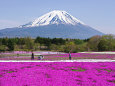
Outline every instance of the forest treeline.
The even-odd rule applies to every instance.
[[[91,51],[115,51],[115,36],[113,35],[106,35],[102,36],[94,36],[88,39],[83,40],[79,39],[70,39],[54,38],[48,38],[38,37],[34,39],[29,37],[23,38],[0,38],[0,52],[7,51],[29,51],[46,50],[52,51],[65,52],[74,52]]]

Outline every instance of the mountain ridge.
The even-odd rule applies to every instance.
[[[41,26],[53,24],[58,24],[56,25],[61,24],[68,24],[75,25],[79,23],[84,24],[84,23],[79,20],[71,15],[65,11],[53,10],[55,11],[52,11],[48,13],[47,13],[42,16],[38,18],[37,18],[31,22],[28,23],[24,25],[19,26],[22,27],[30,27]]]
[[[0,31],[0,37],[28,37],[28,36],[34,38],[36,38],[38,36],[42,37],[59,38],[63,38],[80,39],[86,39],[96,35],[103,35],[105,34],[87,25],[82,22],[65,11],[53,11],[51,12],[50,12],[40,17],[29,23],[22,25],[18,27],[13,28],[9,28],[1,30]]]

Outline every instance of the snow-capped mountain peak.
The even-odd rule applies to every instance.
[[[84,23],[74,17],[65,11],[55,10],[53,11],[52,11],[38,18],[33,21],[19,27],[32,27],[41,26],[53,24],[68,24],[75,25],[79,23],[84,24]]]

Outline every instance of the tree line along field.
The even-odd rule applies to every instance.
[[[115,36],[113,35],[106,35],[102,36],[94,36],[88,39],[83,39],[85,40],[79,39],[70,39],[54,38],[48,38],[38,37],[34,39],[29,37],[23,38],[0,38],[0,52],[7,51],[29,51],[46,50],[52,51],[65,52],[75,52],[73,53],[84,51],[115,51]]]

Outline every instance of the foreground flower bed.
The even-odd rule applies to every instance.
[[[113,62],[99,62],[95,63],[91,62],[0,62],[0,86],[115,86],[115,63]]]

